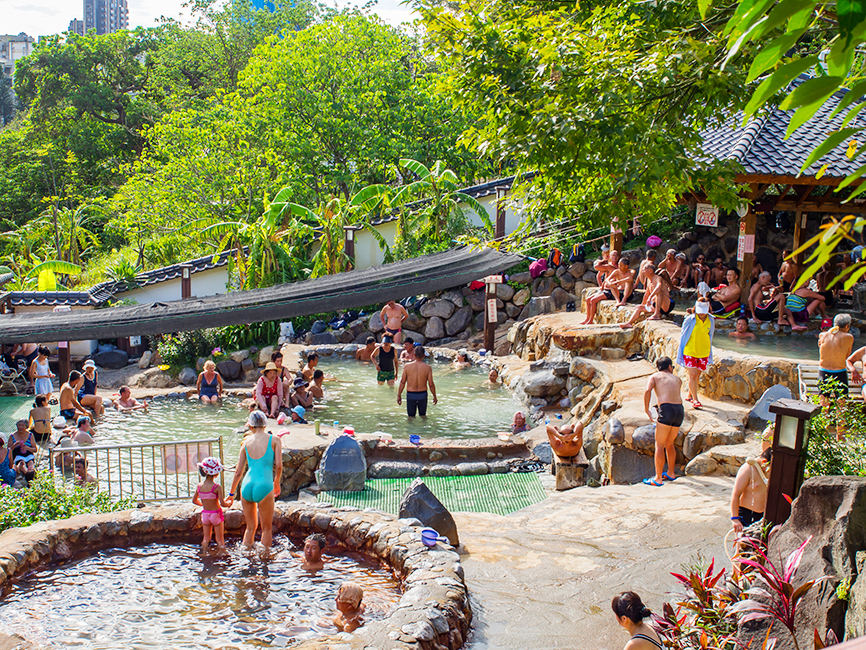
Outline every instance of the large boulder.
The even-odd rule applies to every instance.
[[[408,318],[403,321],[403,329],[417,332],[422,330],[426,324],[426,320],[417,314],[413,313],[410,313]]]
[[[240,378],[242,374],[242,367],[240,363],[229,359],[220,362],[216,364],[217,370],[224,380],[234,381]]]
[[[424,331],[424,336],[429,340],[437,340],[445,337],[445,327],[441,318],[437,317],[431,317],[426,324]]]
[[[473,311],[479,312],[484,311],[486,304],[486,293],[483,291],[475,291],[467,297],[468,302]]]
[[[275,351],[275,346],[264,346],[258,353],[256,361],[259,367],[263,367],[267,365],[267,363],[271,361],[271,357]]]
[[[358,318],[348,324],[347,327],[352,333],[356,339],[360,334],[367,332],[367,327],[365,322],[363,318]]]
[[[145,369],[149,368],[153,357],[153,354],[151,350],[145,350],[142,355],[138,362],[138,367],[141,369]]]
[[[575,297],[568,293],[567,291],[560,287],[557,287],[551,292],[550,296],[556,310],[563,310],[570,301],[575,301]]]
[[[525,373],[520,379],[517,386],[527,394],[533,397],[550,397],[559,395],[566,385],[566,380],[562,377],[558,376],[547,370],[538,371]]]
[[[524,306],[528,300],[532,297],[531,292],[528,288],[523,288],[516,292],[512,298],[512,303],[517,306],[520,307]]]
[[[450,290],[443,293],[441,297],[443,299],[448,300],[454,303],[455,307],[459,308],[464,305],[464,299],[463,295],[460,291],[454,290]]]
[[[553,278],[547,277],[539,277],[534,280],[531,287],[533,297],[534,296],[550,296],[554,289],[558,287],[557,283]]]
[[[485,321],[487,314],[482,312],[475,315],[475,327],[478,332],[483,331]],[[508,314],[506,311],[498,310],[497,313],[497,327],[505,323],[508,318]],[[508,306],[511,306],[509,302]]]
[[[333,332],[328,331],[316,334],[313,334],[309,342],[310,344],[315,346],[322,345],[333,345],[339,342],[337,337]]]
[[[183,384],[187,386],[195,385],[197,381],[198,375],[194,369],[188,367],[184,367],[178,375],[178,381]]]
[[[562,288],[567,291],[572,291],[576,283],[576,279],[568,273],[566,273],[559,277],[559,281]]]
[[[496,296],[503,301],[508,301],[512,298],[515,293],[515,289],[508,284],[496,284]]]
[[[375,334],[384,330],[384,324],[381,318],[381,313],[378,311],[372,315],[370,319],[367,327],[369,331]]]
[[[568,269],[569,274],[573,276],[576,280],[583,276],[587,269],[587,264],[583,262],[574,262]]]
[[[532,281],[532,277],[529,271],[518,273],[508,276],[509,281],[514,282],[520,284],[528,284]]]
[[[401,342],[405,341],[408,338],[412,338],[415,344],[425,345],[427,341],[426,337],[422,334],[418,332],[403,328],[402,333]]]
[[[770,405],[781,399],[791,399],[792,395],[791,391],[788,387],[781,384],[776,384],[766,390],[749,413],[748,420],[749,426],[753,428],[762,428],[769,422],[775,422],[775,414],[770,413],[769,409]]]
[[[317,483],[322,490],[331,491],[363,491],[365,482],[367,470],[366,460],[361,446],[353,436],[340,435],[329,444],[323,455],[318,469],[315,474]]]
[[[866,477],[825,476],[809,479],[804,483],[793,505],[789,519],[770,536],[768,555],[782,571],[781,563],[808,538],[812,538],[806,546],[798,569],[793,580],[795,585],[828,576],[829,580],[813,587],[804,597],[797,609],[795,620],[799,648],[811,647],[815,629],[823,639],[828,629],[833,629],[840,640],[845,632],[846,608],[851,612],[852,623],[858,615],[851,604],[840,598],[836,588],[840,582],[849,581],[855,584],[856,560],[857,552],[866,550]],[[752,647],[759,647],[765,638],[771,620],[741,623],[738,638],[747,645],[752,639]],[[789,649],[794,647],[789,634],[773,634],[778,637],[776,648]],[[773,625],[774,633],[779,625]]]
[[[98,367],[109,369],[119,369],[124,368],[128,365],[129,355],[125,351],[118,349],[102,351],[93,354],[91,358]]]
[[[458,309],[445,323],[445,328],[446,332],[449,336],[453,336],[467,328],[471,322],[472,314],[472,310],[469,306]]]
[[[524,320],[527,318],[543,314],[553,313],[555,311],[555,305],[553,301],[550,297],[534,297],[529,300],[524,307],[519,316],[519,320]]]
[[[434,529],[442,536],[447,537],[452,546],[459,546],[459,540],[456,524],[452,515],[428,488],[421,478],[416,478],[402,496],[399,506],[399,518],[414,518],[420,521],[423,525]]]
[[[635,451],[623,445],[611,445],[604,443],[599,445],[600,462],[604,472],[613,484],[631,484],[640,483],[643,479],[654,476],[655,472],[653,456]]]
[[[243,349],[241,350],[235,351],[229,354],[231,359],[239,363],[241,363],[250,357],[250,351],[247,349]]]
[[[425,303],[420,310],[421,315],[427,318],[435,316],[444,319],[448,319],[454,312],[456,307],[452,301],[441,299],[435,299]]]

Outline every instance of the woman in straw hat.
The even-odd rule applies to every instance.
[[[261,410],[272,418],[276,418],[284,402],[283,383],[278,376],[279,370],[274,362],[269,362],[264,369],[256,385],[255,392],[255,400]]]

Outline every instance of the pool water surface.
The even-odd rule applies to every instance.
[[[756,339],[752,341],[743,341],[730,337],[727,332],[717,330],[713,340],[713,345],[720,348],[745,354],[750,354],[768,357],[784,357],[796,360],[811,361],[817,361],[819,357],[818,353],[817,332],[783,336],[763,336],[759,333],[756,334]],[[855,340],[855,349],[860,345]]]
[[[284,646],[338,630],[329,622],[335,612],[334,602],[340,582],[352,580],[364,588],[365,622],[388,616],[400,597],[399,584],[389,571],[372,564],[361,557],[326,556],[325,569],[314,574],[300,568],[302,550],[295,550],[288,538],[277,535],[272,560],[244,551],[237,543],[224,554],[203,553],[196,544],[155,544],[134,548],[102,551],[86,558],[34,571],[13,582],[0,603],[0,629],[24,634],[31,642],[52,647],[104,650],[203,648],[235,649]]]

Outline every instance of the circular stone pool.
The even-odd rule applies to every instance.
[[[97,515],[86,515],[6,531],[0,537],[0,646],[4,633],[21,635],[38,646],[93,648],[248,648],[265,647],[322,648],[459,649],[463,644],[472,618],[458,554],[449,546],[440,543],[429,549],[421,543],[420,528],[385,513],[346,507],[340,509],[277,503],[274,529],[285,536],[268,558],[232,547],[227,554],[201,554],[195,544],[201,540],[200,515],[191,506],[162,506]],[[321,623],[332,614],[337,583],[348,578],[362,583],[370,609],[363,626],[350,635]],[[314,577],[299,568],[299,560],[291,555],[289,539],[296,544],[313,531],[326,535],[328,568]],[[231,540],[243,529],[242,513],[234,508],[226,513],[226,528]]]

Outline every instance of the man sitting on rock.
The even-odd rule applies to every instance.
[[[618,268],[610,273],[600,286],[598,290],[586,299],[587,307],[587,314],[585,320],[580,324],[585,325],[593,323],[599,303],[605,300],[617,300],[617,306],[623,306],[627,297],[627,290],[630,294],[630,289],[635,284],[632,272],[629,268],[627,259],[621,258],[618,262]]]
[[[649,266],[646,270],[647,280],[647,286],[642,303],[636,307],[630,319],[626,322],[619,325],[623,329],[627,329],[633,326],[643,313],[653,313],[649,320],[659,320],[665,315],[669,314],[675,308],[675,303],[670,297],[668,285],[660,276],[656,275],[653,267]]]
[[[546,425],[546,431],[554,454],[558,457],[564,459],[571,459],[576,457],[582,452],[584,425],[580,420],[576,420],[571,423],[560,427],[550,424]]]
[[[710,299],[710,306],[712,314],[725,314],[735,309],[740,305],[739,300],[741,292],[741,288],[739,284],[739,270],[735,268],[729,268],[726,272],[726,278],[727,284],[708,296]]]

